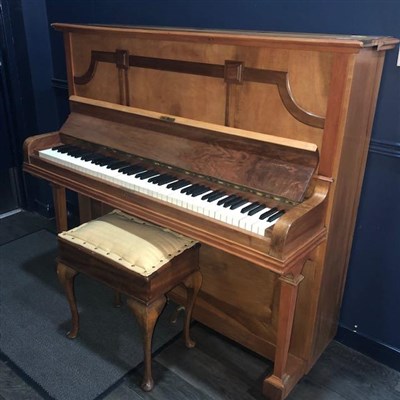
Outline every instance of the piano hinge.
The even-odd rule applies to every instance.
[[[328,177],[321,175],[315,175],[314,174],[313,179],[315,179],[328,182],[332,183],[334,182],[334,178],[330,177]]]
[[[160,116],[160,120],[161,120],[169,122],[175,122],[175,118],[168,116]]]

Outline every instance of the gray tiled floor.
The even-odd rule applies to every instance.
[[[171,400],[189,399],[198,400],[222,399],[243,400],[263,400],[261,392],[262,380],[270,370],[271,364],[265,360],[238,346],[199,324],[195,324],[192,329],[192,335],[197,341],[197,347],[187,351],[181,340],[177,340],[163,348],[154,359],[153,366],[156,385],[151,393],[143,393],[139,387],[142,371],[141,365],[98,398],[106,400],[134,400],[138,399]],[[318,362],[308,375],[296,387],[287,400],[400,400],[400,373],[381,364],[334,341],[323,354]],[[27,383],[21,377],[7,361],[0,361],[0,400],[33,400],[47,398],[41,391]],[[44,220],[41,226],[39,217],[25,214],[13,217],[18,229],[14,230],[13,240],[30,232],[34,229],[49,228],[48,222]],[[24,218],[26,218],[28,231],[24,234]],[[72,400],[79,399],[78,392]]]

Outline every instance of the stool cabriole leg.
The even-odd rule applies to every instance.
[[[79,328],[79,316],[75,297],[74,288],[74,280],[78,272],[71,268],[60,262],[59,261],[57,268],[57,274],[60,282],[64,288],[67,298],[71,312],[71,323],[72,325],[71,329],[67,334],[67,338],[73,339],[77,336]]]
[[[195,301],[198,293],[201,287],[202,281],[202,275],[199,270],[187,277],[183,283],[185,287],[187,292],[186,309],[185,317],[183,334],[186,347],[190,348],[194,347],[196,343],[190,337],[190,325],[192,313]]]
[[[166,296],[162,296],[154,301],[149,306],[130,297],[127,298],[127,303],[130,308],[136,317],[141,328],[143,337],[144,353],[144,375],[141,387],[145,392],[153,390],[154,382],[152,376],[152,357],[151,353],[152,347],[152,339],[155,325],[166,303]]]

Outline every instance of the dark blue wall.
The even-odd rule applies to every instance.
[[[400,320],[398,312],[400,272],[399,264],[400,256],[400,179],[400,68],[396,66],[397,51],[390,51],[387,56],[373,131],[366,176],[364,184],[341,319],[340,338],[356,347],[361,343],[368,344],[362,350],[371,352],[370,342],[374,344],[374,355],[389,363],[397,362],[400,369]],[[221,0],[129,0],[46,0],[48,22],[70,22],[168,26],[275,31],[310,32],[400,36],[400,1],[361,1],[321,0],[317,1]],[[61,120],[65,117],[67,110],[63,46],[61,34],[50,30],[54,74],[53,84]],[[44,116],[41,110],[48,106],[47,100],[41,98],[36,106],[38,115]],[[37,17],[31,6],[27,11],[26,19]],[[32,70],[42,62],[37,59],[30,59]],[[57,124],[52,120],[45,127],[57,128]],[[48,40],[41,25],[40,29],[43,40]],[[32,43],[31,54],[34,54],[36,44]]]

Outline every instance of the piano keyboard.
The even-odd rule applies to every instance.
[[[70,145],[63,145],[38,152],[40,157],[74,170],[110,182],[126,189],[144,194],[160,200],[245,230],[264,237],[265,230],[274,224],[286,211],[275,208],[269,208],[265,205],[258,202],[251,202],[240,196],[227,193],[221,190],[213,190],[208,186],[191,183],[188,179],[183,179],[136,164],[135,165]]]

